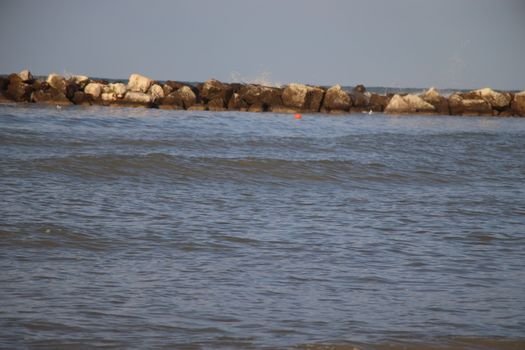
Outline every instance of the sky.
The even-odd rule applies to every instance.
[[[292,82],[325,85],[354,85],[400,87],[472,88],[491,87],[497,89],[525,90],[525,0],[259,0],[125,0],[33,0],[0,0],[0,73],[6,74],[28,68],[33,74],[44,75],[54,72],[61,74],[80,74],[96,77],[125,79],[132,73],[140,73],[158,80],[202,81],[211,78],[227,81],[265,81],[284,84]]]

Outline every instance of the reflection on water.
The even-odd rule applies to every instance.
[[[525,122],[517,119],[360,115],[340,117],[313,115],[297,120],[288,115],[175,111],[110,108],[53,108],[0,106],[0,348],[198,348],[407,349],[522,349],[525,330],[525,186]]]

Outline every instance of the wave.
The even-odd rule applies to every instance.
[[[148,176],[165,177],[175,180],[193,179],[210,180],[243,180],[250,181],[254,179],[271,178],[289,181],[346,181],[350,179],[376,181],[395,181],[414,180],[414,177],[423,176],[432,181],[432,177],[436,177],[436,181],[444,180],[431,173],[416,172],[412,173],[402,171],[394,168],[390,165],[373,160],[369,162],[362,162],[355,160],[325,159],[304,159],[288,160],[284,159],[247,157],[237,158],[205,157],[195,157],[172,155],[162,153],[138,154],[75,155],[18,161],[10,161],[9,176],[29,176],[37,172],[41,172],[80,177],[110,178],[125,177],[142,177],[146,180]]]
[[[111,248],[116,243],[115,238],[106,238],[90,233],[77,231],[71,228],[50,223],[42,224],[21,223],[16,225],[16,229],[0,229],[0,247],[6,246],[11,248],[16,247],[42,249],[64,248],[83,249],[91,251],[103,251]]]
[[[298,349],[319,350],[409,350],[516,350],[525,348],[525,340],[521,339],[493,338],[469,337],[442,337],[425,341],[406,341],[404,342],[394,341],[372,344],[368,343],[345,343],[333,344],[324,343],[302,344],[294,347]]]

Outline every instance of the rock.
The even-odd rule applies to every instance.
[[[189,108],[195,104],[197,99],[195,93],[191,88],[187,86],[183,86],[176,91],[177,94],[179,94],[184,104],[184,108],[188,109]]]
[[[207,109],[205,105],[199,103],[194,105],[189,108],[188,109],[188,110],[193,111],[205,111]]]
[[[401,96],[396,93],[389,102],[385,109],[386,113],[396,114],[417,113],[430,113],[435,112],[434,106],[429,103],[425,101],[419,96],[410,94],[405,96]]]
[[[9,80],[9,79],[4,77],[0,77],[0,91],[6,91],[8,86]]]
[[[480,89],[475,91],[481,96],[481,98],[490,104],[494,108],[498,110],[503,110],[509,107],[511,102],[511,96],[509,93],[505,93],[497,92],[489,88]]]
[[[81,105],[90,104],[88,96],[82,91],[76,91],[73,96],[72,101],[75,105]]]
[[[66,92],[66,82],[65,78],[57,74],[53,74],[55,73],[49,75],[46,81],[51,87],[65,94]]]
[[[100,83],[89,83],[84,89],[84,91],[86,94],[91,96],[91,98],[96,99],[98,99],[103,91],[104,85]]]
[[[247,111],[249,107],[248,103],[244,100],[242,99],[238,93],[234,93],[230,99],[228,103],[228,110]]]
[[[113,92],[103,92],[100,96],[101,99],[103,103],[108,104],[109,104],[116,101],[117,99],[117,95]]]
[[[523,91],[515,94],[511,105],[511,108],[514,114],[518,116],[525,117],[525,91]]]
[[[121,99],[124,97],[127,91],[127,87],[125,84],[121,83],[111,83],[106,86],[108,87],[104,87],[105,92],[112,93],[114,93],[116,98]]]
[[[292,114],[297,112],[297,109],[289,107],[283,106],[270,106],[269,112],[270,111],[274,113],[285,114]]]
[[[165,97],[163,87],[157,84],[153,84],[148,91],[149,94],[151,95],[152,99],[153,102],[156,103]]]
[[[123,104],[134,107],[151,107],[152,103],[152,99],[151,95],[141,92],[131,91],[127,91],[122,101],[124,103]]]
[[[282,96],[283,90],[279,88],[259,85],[254,85],[250,84],[250,85],[241,86],[238,91],[239,97],[249,105],[261,105],[263,109],[268,109],[269,106],[275,106],[283,104],[282,100]]]
[[[490,104],[479,96],[479,94],[468,94],[470,93],[463,94],[455,93],[448,98],[449,102],[451,115],[492,115],[492,109]],[[473,98],[464,98],[466,97],[475,97]]]
[[[327,90],[323,101],[323,105],[322,110],[325,112],[339,111],[348,112],[352,105],[352,101],[348,93],[342,90],[341,85],[335,85]]]
[[[256,113],[264,112],[268,110],[268,106],[266,106],[261,103],[256,103],[254,104],[249,106],[248,110],[246,111]]]
[[[403,100],[408,103],[411,109],[411,112],[420,113],[430,113],[435,112],[435,107],[429,103],[425,101],[420,97],[416,95],[411,94],[407,94],[409,95],[403,96]]]
[[[90,80],[88,76],[80,75],[73,75],[69,80],[75,83],[81,87],[82,88],[86,86],[89,82]]]
[[[409,104],[404,100],[402,96],[395,94],[390,100],[388,104],[385,109],[385,113],[402,114],[411,112],[411,108]]]
[[[298,109],[299,110],[305,107],[305,103],[306,97],[308,90],[307,86],[302,84],[292,83],[285,87],[282,98],[285,106]]]
[[[225,111],[226,109],[224,100],[221,98],[214,98],[214,99],[209,101],[207,105],[209,111]]]
[[[128,84],[127,85],[127,90],[131,92],[139,92],[146,93],[149,89],[153,83],[153,80],[147,77],[135,73],[130,75]],[[134,96],[133,94],[130,96]]]
[[[353,90],[353,92],[360,93],[365,93],[366,91],[366,89],[364,85],[360,84],[356,86],[355,86]]]
[[[283,91],[282,96],[283,106],[290,108],[294,108],[298,111],[311,112],[318,112],[320,108],[322,100],[324,96],[324,90],[320,88],[316,87],[307,86],[302,84],[294,83],[287,85]]]
[[[169,85],[165,84],[162,85],[162,86],[164,94],[164,96],[167,96],[175,90]]]
[[[164,89],[169,89],[170,91],[166,95],[183,87],[183,86],[187,86],[184,83],[175,81],[167,80],[163,86]]]
[[[50,89],[52,89],[51,88],[47,82],[38,80],[34,80],[36,81],[31,85],[33,91],[37,91],[39,90],[46,91]]]
[[[0,91],[0,104],[4,104],[13,103],[13,101],[7,97],[7,96],[4,91]]]
[[[71,100],[76,92],[80,90],[80,86],[74,82],[72,81],[67,81],[66,83],[65,96],[69,99]]]
[[[9,77],[9,84],[6,92],[6,96],[16,102],[29,102],[31,94],[34,90],[30,84],[24,83],[22,79],[16,74],[11,74]]]
[[[187,109],[193,106],[196,102],[196,96],[192,89],[187,86],[183,86],[176,91],[171,93],[165,97],[161,101],[161,107],[162,105],[166,106],[166,109],[183,109],[183,108]],[[173,106],[171,108],[167,106]]]
[[[219,99],[222,100],[224,105],[222,107],[224,108],[231,97],[233,93],[233,89],[230,85],[226,84],[214,79],[205,81],[200,90],[200,96],[204,102],[209,102],[213,100],[218,100],[213,103],[217,103]]]
[[[350,93],[353,102],[353,106],[357,108],[357,109],[361,108],[362,109],[367,109],[370,101],[371,94],[368,92],[362,92],[354,90]]]
[[[30,71],[26,69],[27,70],[22,70],[22,71],[17,74],[24,83],[28,83],[30,84],[34,82],[34,79]]]
[[[388,104],[390,100],[390,97],[384,95],[380,95],[375,93],[371,93],[368,105],[369,110],[371,110],[374,112],[383,112]]]
[[[31,98],[32,102],[43,104],[54,105],[72,105],[71,101],[66,97],[64,93],[54,88],[52,88],[46,91],[39,90],[32,93]]]
[[[421,96],[424,101],[434,106],[436,112],[441,115],[449,115],[450,113],[449,104],[448,99],[440,95],[438,91],[433,87],[431,87]]]

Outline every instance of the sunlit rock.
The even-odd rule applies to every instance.
[[[324,94],[324,90],[320,88],[316,87],[307,86],[303,84],[291,83],[284,88],[282,96],[282,99],[284,107],[293,108],[299,111],[312,112],[317,112],[319,111]]]
[[[153,83],[153,80],[147,77],[135,73],[130,75],[129,80],[127,86],[127,90],[131,92],[139,92],[146,93],[149,89]]]
[[[325,112],[335,112],[339,111],[344,112],[348,112],[352,105],[352,101],[348,93],[343,90],[340,85],[335,85],[328,89],[325,94],[323,102],[322,111]]]
[[[511,96],[509,93],[505,93],[497,92],[489,88],[480,89],[475,91],[477,93],[487,102],[494,108],[500,109],[504,109],[510,106],[511,100]]]
[[[26,69],[27,70],[22,70],[22,71],[18,73],[18,75],[23,82],[26,83],[32,83],[34,80],[34,78],[30,71]]]
[[[60,75],[56,74],[52,73],[54,74],[51,74],[47,77],[46,82],[53,88],[63,93],[67,92],[66,91],[66,81],[64,77]]]
[[[89,95],[90,97],[94,99],[98,99],[103,91],[104,85],[100,83],[89,83],[84,89],[85,94]]]
[[[151,96],[153,102],[157,102],[163,98],[165,97],[163,87],[157,84],[153,84],[148,91]]]
[[[481,98],[479,94],[475,93],[466,93],[462,94],[456,93],[450,96],[448,100],[450,107],[450,113],[453,115],[491,115],[493,114],[491,106],[488,102]]]
[[[525,91],[521,91],[523,92],[516,93],[512,102],[512,110],[514,114],[520,116],[525,117]]]

